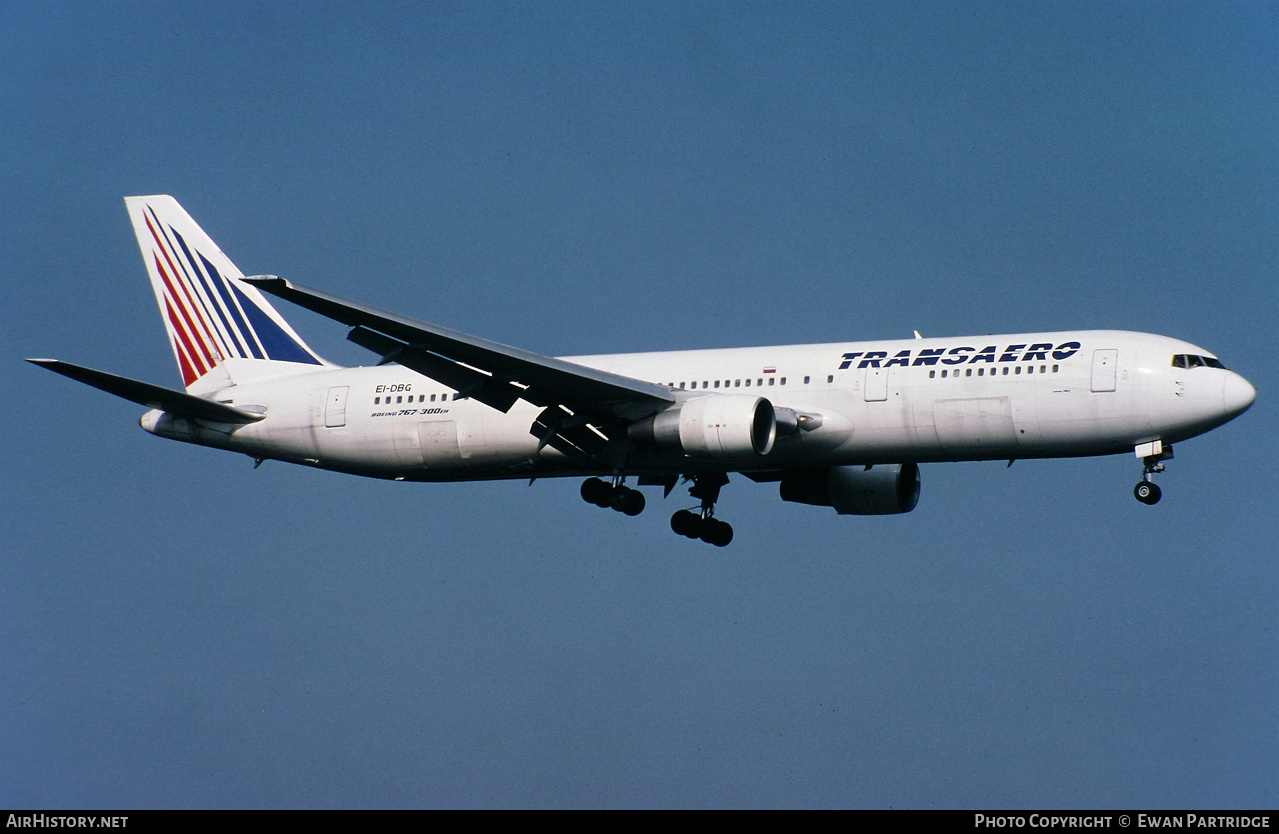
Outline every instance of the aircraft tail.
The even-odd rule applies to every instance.
[[[125,201],[184,384],[189,390],[215,368],[232,359],[264,360],[315,365],[328,364],[313,352],[256,288],[243,281],[244,275],[170,195],[125,197]]]

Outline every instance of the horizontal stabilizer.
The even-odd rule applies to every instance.
[[[264,415],[245,412],[226,405],[174,390],[53,359],[27,359],[32,363],[122,398],[151,408],[160,409],[173,415],[223,423],[251,423],[263,419]]]

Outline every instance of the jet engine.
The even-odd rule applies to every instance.
[[[773,447],[778,431],[777,415],[771,403],[765,398],[746,395],[710,395],[689,400],[630,426],[628,434],[632,439],[643,440],[665,448],[679,448],[690,457],[733,457],[768,454]]]
[[[866,466],[834,466],[829,468],[805,470],[785,475],[780,484],[780,495],[783,500],[820,506],[832,506],[839,514],[870,515],[904,513],[913,510],[917,504],[920,491],[920,478],[918,466],[914,463]]]

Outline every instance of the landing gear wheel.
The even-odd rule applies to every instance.
[[[713,518],[703,519],[703,527],[699,537],[702,541],[720,547],[728,546],[733,537],[733,531],[731,525]]]
[[[1148,481],[1142,481],[1135,486],[1134,491],[1134,495],[1138,501],[1148,505],[1152,505],[1158,502],[1161,497],[1161,490],[1155,483]]]
[[[607,505],[619,512],[623,512],[632,490],[626,487],[621,485],[611,488],[611,494]]]
[[[688,510],[680,510],[672,515],[670,525],[673,531],[679,535],[695,539],[699,537],[702,524],[702,520],[700,516]]]
[[[623,494],[620,508],[618,505],[618,500],[615,493],[613,507],[623,513],[629,516],[637,516],[642,512],[646,504],[643,494],[637,490],[631,489],[624,487],[619,487],[616,492]]]
[[[599,478],[590,478],[583,482],[581,489],[581,496],[586,502],[603,508],[609,506],[613,491],[611,486]]]

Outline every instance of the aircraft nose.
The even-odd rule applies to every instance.
[[[1232,372],[1226,378],[1223,385],[1223,405],[1226,411],[1233,416],[1237,416],[1249,408],[1255,400],[1256,390],[1247,380],[1240,375]]]

